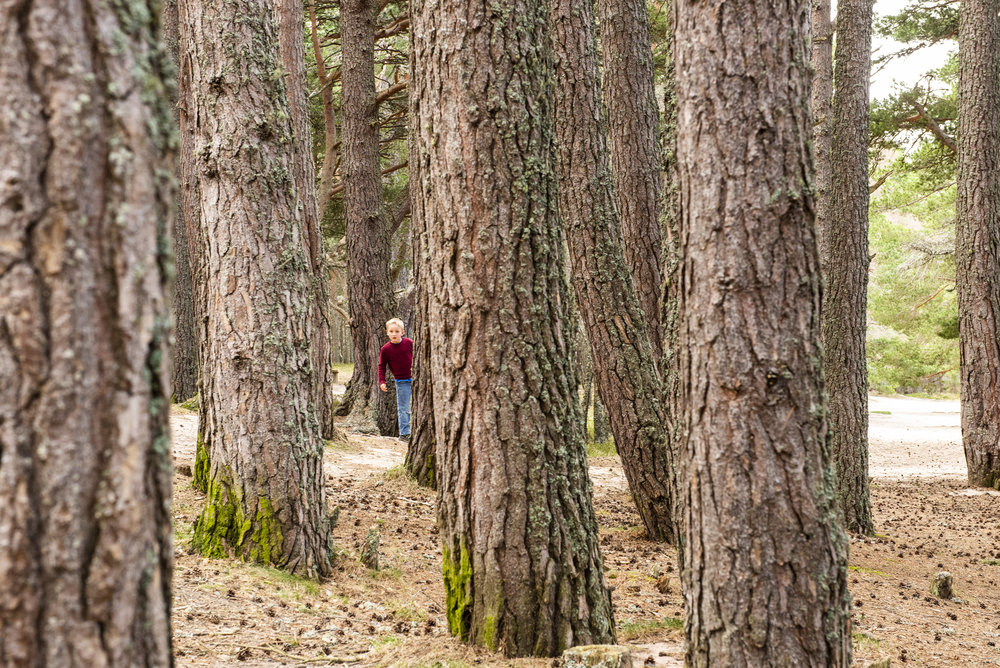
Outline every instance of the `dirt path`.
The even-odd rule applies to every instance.
[[[549,667],[552,660],[527,659],[512,661],[460,643],[447,633],[433,492],[415,486],[400,472],[406,446],[395,439],[351,435],[347,443],[328,447],[324,457],[329,504],[341,508],[334,539],[342,555],[333,578],[322,585],[290,577],[277,571],[228,560],[207,560],[189,551],[190,528],[203,500],[183,474],[175,477],[176,556],[174,616],[176,665],[185,667],[306,665],[487,666]],[[874,538],[854,537],[851,542],[850,583],[854,604],[855,666],[866,666],[875,659],[891,658],[893,665],[948,666],[1000,666],[1000,493],[966,489],[957,402],[880,397],[871,399],[870,458],[873,506],[878,534]],[[674,550],[644,540],[617,457],[603,457],[590,461],[606,572],[612,587],[619,641],[633,646],[636,665],[682,666],[682,602]],[[177,464],[193,463],[197,414],[175,409],[171,419]],[[369,572],[356,561],[358,548],[372,526],[381,530],[382,570]],[[942,601],[928,595],[929,579],[942,568],[954,574],[957,600]]]
[[[961,440],[959,402],[901,397],[872,397],[870,401],[870,455],[869,470],[871,477],[896,479],[917,478],[965,479],[966,470]],[[334,477],[346,476],[361,477],[373,476],[403,463],[405,449],[396,439],[350,435],[349,440],[355,446],[338,450],[336,455],[327,457],[327,472]],[[193,460],[197,429],[197,414],[187,411],[175,410],[171,422],[173,433],[175,458],[179,461]],[[613,458],[601,458],[590,465],[591,475],[597,487],[628,488],[621,468]]]

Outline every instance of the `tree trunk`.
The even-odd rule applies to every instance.
[[[171,286],[171,311],[173,326],[173,344],[171,348],[170,369],[172,394],[175,402],[186,401],[197,394],[198,364],[197,333],[195,323],[195,287],[187,229],[180,191],[176,191],[174,200],[172,245],[174,258],[174,276]],[[176,71],[179,65],[177,0],[167,0],[162,6],[162,35],[164,44]],[[173,87],[170,100],[175,124],[179,124],[177,89]],[[175,153],[172,171],[176,174],[180,174],[177,162],[180,158]]]
[[[589,351],[589,345],[581,322],[577,327],[576,345],[578,352],[579,361],[578,365],[580,378],[579,383],[582,393],[580,398],[581,424],[586,440],[590,441],[590,433],[588,425],[588,420],[590,413],[590,408],[594,400],[594,378],[593,363]]]
[[[559,210],[566,224],[575,290],[590,347],[600,399],[609,410],[613,434],[636,505],[650,539],[677,542],[673,510],[673,464],[668,446],[668,418],[662,398],[662,388],[642,313],[624,257],[602,120],[591,5],[559,0],[551,3],[553,42],[556,57],[555,102]]]
[[[604,102],[608,117],[607,129],[610,153],[611,169],[614,179],[625,253],[639,301],[645,315],[651,343],[656,359],[662,354],[664,344],[660,320],[662,304],[661,266],[662,238],[661,230],[662,160],[659,139],[659,112],[655,96],[653,60],[650,38],[649,15],[645,0],[599,0],[597,4],[601,28]]]
[[[59,3],[38,0],[6,3],[0,9],[0,80],[4,91],[0,103],[0,231],[0,576],[0,663],[4,666],[172,666],[170,610],[173,551],[170,520],[172,470],[169,439],[168,302],[172,145],[169,68],[160,47],[157,6],[139,1],[127,10],[101,2]]]
[[[324,216],[332,200],[338,161],[338,135],[336,121],[336,112],[333,93],[333,76],[327,72],[319,36],[315,3],[310,3],[309,8],[313,53],[316,64],[318,83],[321,89],[324,121],[324,154],[320,169],[317,187],[317,207],[321,221]]]
[[[428,308],[429,299],[424,287],[423,273],[429,270],[426,264],[430,257],[430,250],[427,245],[429,233],[424,220],[419,214],[423,211],[413,208],[411,219],[411,242],[414,286],[416,292],[413,313],[412,337],[414,341],[413,376],[411,403],[411,435],[405,462],[406,469],[422,486],[436,488],[436,442],[434,437],[435,423],[431,387],[430,330]],[[411,182],[415,184],[422,182],[419,161],[411,159],[410,174]],[[410,155],[415,156],[418,150],[411,132],[410,141]],[[416,70],[411,49],[411,72]],[[417,196],[411,192],[411,198]]]
[[[199,273],[205,310],[199,340],[202,355],[201,406],[203,445],[210,459],[206,505],[195,525],[193,543],[205,556],[233,556],[309,575],[329,573],[331,543],[322,472],[323,445],[314,403],[313,334],[315,297],[302,217],[292,178],[295,168],[286,148],[294,139],[284,79],[272,75],[281,66],[273,7],[269,0],[224,0],[207,12],[201,4],[180,0],[181,41],[191,69],[191,99],[185,100],[193,118],[200,215],[206,246]]]
[[[197,109],[193,103],[194,97],[192,80],[195,64],[192,60],[192,51],[186,43],[184,49],[178,49],[178,99],[177,103],[179,148],[177,159],[178,178],[181,216],[176,221],[175,234],[185,238],[192,283],[191,299],[195,342],[194,349],[197,354],[196,365],[200,365],[202,353],[199,348],[205,310],[203,285],[204,279],[199,275],[207,242],[203,235],[198,174],[195,153],[199,145],[196,124]],[[208,491],[209,466],[209,452],[205,446],[206,432],[209,427],[205,420],[203,402],[199,401],[199,419],[193,475],[193,486],[204,493]],[[182,27],[180,23],[180,0],[174,3],[178,13],[176,34],[180,45]],[[179,232],[176,228],[182,225],[185,231]],[[199,376],[197,390],[201,389],[201,380]]]
[[[682,579],[685,594],[687,666],[848,666],[851,659],[850,604],[846,581],[847,539],[838,521],[828,449],[819,340],[820,276],[816,248],[809,148],[808,2],[775,4],[764,0],[743,2],[677,0],[675,7],[682,256],[682,400],[688,437],[683,458],[685,555]]]
[[[1000,29],[997,18],[998,0],[966,0],[961,3],[959,35],[959,102],[957,228],[956,250],[961,362],[962,428],[970,485],[1000,488],[1000,90],[997,85],[1000,75]]]
[[[824,373],[829,401],[830,443],[836,477],[837,499],[843,512],[845,529],[870,536],[874,533],[868,481],[868,383],[865,339],[869,258],[868,235],[868,172],[869,92],[872,9],[872,0],[838,0],[838,28],[830,162],[835,166],[830,184],[828,216],[817,226],[824,241],[820,257],[825,283],[821,313]]]
[[[324,257],[322,235],[316,197],[316,180],[306,96],[305,73],[304,17],[302,0],[275,0],[281,60],[289,97],[289,115],[294,135],[288,150],[292,157],[292,184],[301,209],[303,229],[302,234],[310,264],[311,280],[315,293],[315,301],[312,345],[316,408],[323,438],[339,440],[343,438],[334,424],[334,413],[330,287],[329,274]]]
[[[660,367],[671,415],[677,413],[678,381],[679,291],[680,264],[678,223],[679,213],[679,190],[677,164],[677,106],[673,27],[673,0],[664,9],[668,14],[669,20],[665,48],[665,81],[663,103],[663,129],[661,134],[663,163],[662,172],[663,185],[662,224],[663,249],[661,255],[663,262],[661,295],[663,300],[660,317],[663,339],[663,349]],[[679,439],[672,439],[671,444],[679,443]]]
[[[388,393],[378,388],[377,368],[381,346],[388,341],[385,335],[385,322],[395,315],[395,299],[389,276],[391,242],[384,207],[378,149],[378,126],[375,101],[374,54],[376,5],[370,0],[344,0],[341,6],[343,113],[343,142],[345,157],[344,182],[349,298],[355,366],[353,375],[339,412],[350,411],[350,422],[355,429],[390,435],[398,434],[394,388],[390,385]]]
[[[677,101],[673,20],[673,0],[664,7],[669,20],[665,49],[664,121],[662,135],[664,163],[663,170],[664,195],[662,220],[663,238],[663,274],[661,323],[664,345],[659,366],[662,383],[662,393],[668,415],[675,416],[667,426],[670,431],[667,441],[676,476],[680,454],[680,445],[684,438],[682,414],[683,408],[680,402],[680,344],[681,328],[680,313],[681,261],[679,245],[679,177],[677,165]],[[680,529],[683,520],[678,482],[675,476],[673,497],[675,522]],[[678,558],[683,567],[683,534],[678,545]]]
[[[602,568],[575,387],[572,319],[564,270],[564,244],[555,204],[551,101],[552,55],[548,45],[546,3],[534,0],[417,2],[411,4],[413,61],[413,132],[420,183],[411,180],[415,219],[425,221],[429,262],[420,275],[428,303],[435,425],[439,513],[450,631],[463,639],[505,651],[509,655],[559,655],[566,646],[613,641],[612,610]]]
[[[814,184],[818,248],[822,261],[827,255],[824,240],[830,212],[830,189],[832,178],[831,149],[833,118],[833,52],[834,30],[831,18],[831,0],[812,0],[811,26],[812,30],[812,95],[811,99],[815,174]],[[861,55],[853,52],[855,59]]]
[[[593,409],[594,431],[594,441],[598,443],[606,443],[612,436],[610,428],[608,414],[599,397],[595,397]]]

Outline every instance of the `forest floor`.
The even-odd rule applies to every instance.
[[[232,560],[207,560],[189,550],[191,528],[204,500],[184,473],[174,474],[175,560],[173,624],[176,662],[179,667],[307,665],[486,666],[557,667],[557,660],[525,659],[513,661],[461,643],[448,635],[434,507],[434,493],[412,484],[401,471],[406,445],[396,439],[351,435],[347,443],[328,446],[325,457],[328,503],[342,508],[334,534],[340,556],[332,579],[319,583]],[[889,657],[893,666],[1000,666],[1000,492],[967,489],[959,426],[958,402],[892,397],[871,399],[870,468],[876,534],[873,538],[851,537],[849,581],[854,603],[854,665],[861,666]],[[618,642],[632,646],[635,665],[679,666],[683,665],[683,604],[674,550],[645,540],[617,457],[592,457],[590,467],[607,577],[612,584]],[[177,471],[193,465],[198,414],[175,407],[171,417]],[[381,531],[381,570],[371,571],[358,562],[359,545],[373,525]],[[945,602],[929,594],[931,578],[941,569],[953,573],[956,598]]]

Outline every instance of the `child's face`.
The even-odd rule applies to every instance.
[[[403,328],[398,325],[394,323],[387,326],[386,330],[389,340],[393,343],[399,343],[403,336],[404,332]]]

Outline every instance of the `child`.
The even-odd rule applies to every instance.
[[[413,341],[403,336],[405,331],[403,322],[398,317],[386,321],[386,331],[389,341],[381,349],[378,367],[378,377],[381,391],[386,392],[385,369],[387,364],[395,379],[396,385],[397,412],[400,440],[410,441],[410,404],[412,379],[411,370],[413,355]]]

